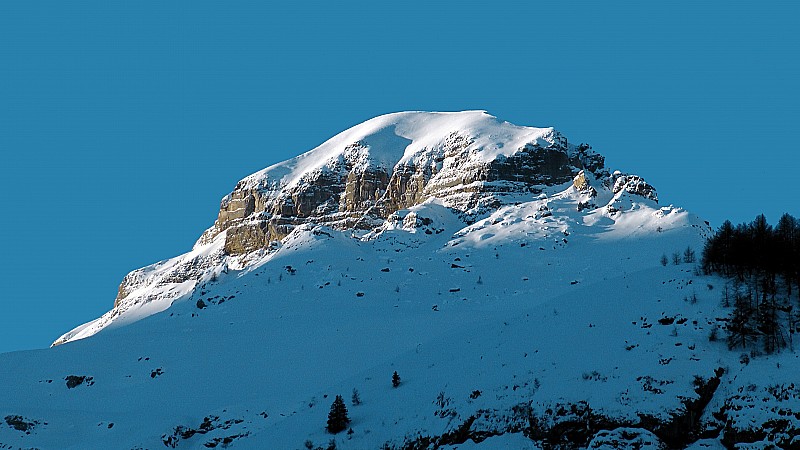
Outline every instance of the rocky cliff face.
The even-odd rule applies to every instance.
[[[606,202],[626,192],[651,201],[657,201],[655,189],[638,176],[608,172],[603,157],[584,144],[572,145],[555,129],[522,127],[501,121],[479,110],[456,113],[398,113],[377,117],[341,133],[313,150],[244,178],[221,202],[219,214],[213,226],[204,232],[190,253],[131,272],[122,281],[113,309],[100,318],[62,336],[55,345],[88,336],[123,316],[135,317],[134,310],[145,309],[157,312],[167,307],[170,301],[191,293],[197,285],[229,267],[242,268],[252,260],[251,256],[269,252],[298,227],[308,225],[324,225],[338,230],[348,229],[359,235],[378,228],[397,212],[433,199],[459,213],[466,223],[471,223],[504,205],[521,202],[546,192],[573,188],[581,194],[577,209],[588,212],[605,203],[609,214],[621,210],[619,205]]]
[[[378,225],[393,213],[433,198],[442,199],[447,206],[473,217],[505,203],[512,194],[539,194],[544,188],[571,182],[579,172],[588,171],[596,178],[608,178],[603,157],[586,145],[572,146],[557,132],[551,131],[543,135],[544,143],[536,141],[527,143],[507,155],[500,154],[490,161],[475,157],[481,152],[470,135],[464,132],[454,131],[443,136],[434,148],[426,148],[413,160],[400,161],[392,167],[375,164],[369,157],[369,147],[359,140],[347,145],[342,153],[327,160],[321,168],[302,175],[296,184],[290,185],[274,182],[267,176],[254,183],[252,179],[245,179],[222,201],[218,218],[213,226],[203,236],[199,242],[209,242],[223,231],[227,231],[224,248],[227,255],[240,255],[264,248],[288,235],[295,226],[309,222],[326,224],[334,228],[368,230]]]

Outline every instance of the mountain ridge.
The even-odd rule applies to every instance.
[[[379,226],[395,212],[434,198],[466,215],[468,221],[517,198],[519,194],[540,194],[545,187],[576,182],[585,198],[579,208],[584,209],[592,205],[598,191],[591,184],[604,183],[616,193],[624,189],[657,201],[655,190],[640,177],[609,173],[604,166],[604,158],[586,145],[573,146],[554,128],[521,127],[500,120],[484,111],[457,112],[405,112],[385,114],[364,122],[336,135],[310,151],[247,176],[221,202],[219,215],[213,226],[203,233],[190,253],[168,260],[171,271],[163,273],[158,263],[129,273],[121,282],[113,309],[97,320],[80,326],[59,337],[53,346],[91,335],[123,316],[131,308],[156,301],[162,305],[151,309],[153,313],[167,308],[167,301],[186,295],[197,283],[230,257],[242,257],[231,263],[236,267],[247,264],[248,255],[273,247],[295,227],[305,223],[326,224],[334,228],[366,231]],[[149,313],[140,310],[141,314],[128,314],[129,320]],[[225,241],[221,248],[217,238]]]

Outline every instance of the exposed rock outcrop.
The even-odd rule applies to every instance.
[[[9,415],[4,418],[6,424],[11,428],[17,431],[23,432],[29,435],[41,422],[37,420],[29,419],[19,415]]]
[[[623,191],[657,202],[659,202],[655,188],[644,180],[642,177],[635,175],[623,174],[616,172],[612,175],[613,185],[612,191],[614,195]]]
[[[342,153],[327,160],[321,168],[302,175],[296,184],[288,185],[271,181],[268,173],[260,180],[245,179],[222,201],[217,222],[201,237],[201,242],[207,242],[226,230],[225,252],[229,255],[243,254],[266,246],[271,241],[283,239],[296,226],[307,222],[323,223],[342,229],[354,228],[369,230],[398,210],[407,208],[434,197],[441,199],[447,205],[468,215],[474,215],[499,206],[512,194],[541,192],[543,188],[567,183],[584,171],[591,171],[595,177],[607,177],[602,156],[593,152],[589,146],[572,146],[558,132],[552,131],[545,136],[545,145],[537,141],[527,143],[507,156],[501,154],[488,161],[480,157],[482,149],[476,148],[474,140],[462,132],[454,131],[442,137],[437,146],[423,150],[414,160],[400,161],[393,167],[382,166],[369,160],[369,148],[361,141],[348,144]]]

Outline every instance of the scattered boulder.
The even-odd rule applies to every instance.
[[[30,434],[36,426],[40,424],[40,422],[36,420],[28,419],[22,416],[18,415],[9,415],[4,418],[7,425],[15,430],[24,432],[26,434]]]
[[[65,377],[66,385],[68,389],[72,389],[84,383],[88,386],[94,385],[93,377],[87,376],[70,375]]]
[[[229,429],[233,426],[243,422],[243,419],[233,419],[221,421],[219,416],[206,416],[200,424],[195,428],[181,425],[176,426],[171,434],[166,434],[162,435],[162,443],[167,447],[172,448],[176,448],[181,440],[187,440],[197,435],[203,435],[215,430],[225,430]],[[242,437],[249,436],[249,431],[235,435],[212,439],[203,445],[208,448],[213,448],[221,444],[225,447],[234,440]]]

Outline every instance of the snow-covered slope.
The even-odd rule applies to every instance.
[[[479,112],[457,113],[404,113],[378,117],[343,133],[309,153],[245,178],[222,204],[220,218],[189,253],[128,274],[112,312],[63,336],[54,349],[0,354],[0,448],[84,449],[123,448],[205,448],[280,449],[329,448],[332,440],[338,449],[421,448],[466,449],[574,447],[607,448],[718,448],[723,437],[784,419],[784,435],[797,428],[795,416],[780,413],[798,410],[799,391],[785,379],[800,368],[792,353],[767,360],[782,367],[764,380],[764,361],[746,364],[709,335],[725,312],[718,302],[722,279],[698,276],[692,264],[660,265],[661,256],[700,248],[710,229],[701,219],[675,206],[659,206],[654,188],[636,176],[606,171],[601,157],[584,146],[572,146],[553,130],[516,127]],[[332,189],[338,207],[304,215],[296,209],[278,215],[269,205],[285,207],[287,198],[320,186],[314,173],[329,171],[353,140],[361,143],[365,165],[342,168],[343,189]],[[442,142],[452,142],[454,133],[472,143],[451,147],[422,179],[421,196],[395,209],[376,212],[400,169],[413,160],[414,174]],[[348,178],[358,172],[353,189],[367,186],[361,175],[379,166],[387,170],[377,196],[348,210]],[[231,235],[260,223],[286,225],[285,235],[272,234],[258,246],[231,251]],[[346,398],[352,429],[333,436],[325,430],[328,411],[336,394]],[[452,179],[454,172],[501,173],[513,157],[520,177],[461,178],[478,186],[467,192],[464,183],[437,188],[437,176]],[[233,196],[252,199],[251,207],[231,219]],[[367,227],[340,218],[352,211],[366,218]],[[402,380],[396,388],[390,381],[395,370]],[[461,201],[475,193],[480,202]],[[349,401],[357,389],[360,405]],[[318,197],[318,206],[332,199]]]

